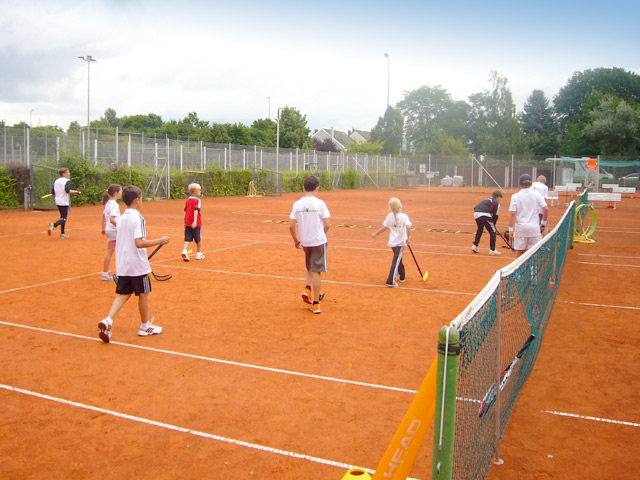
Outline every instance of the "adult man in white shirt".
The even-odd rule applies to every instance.
[[[513,235],[512,246],[517,253],[517,258],[521,255],[530,247],[536,244],[541,238],[541,231],[547,226],[548,220],[548,207],[540,194],[530,188],[532,184],[532,177],[528,174],[522,174],[519,179],[520,191],[512,196],[509,209],[510,213],[509,226],[509,235]],[[542,221],[540,221],[538,214],[539,208],[542,212]]]

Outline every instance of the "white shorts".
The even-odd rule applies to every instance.
[[[107,239],[109,242],[114,241],[116,240],[117,232],[117,230],[105,230],[105,232]]]
[[[528,248],[532,247],[541,240],[542,236],[539,235],[534,237],[514,237],[512,247],[517,251],[527,250]]]

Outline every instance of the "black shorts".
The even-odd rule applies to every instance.
[[[116,289],[116,294],[123,295],[129,295],[133,293],[138,296],[142,293],[151,293],[151,282],[148,274],[145,275],[137,276],[118,276],[118,279]]]
[[[316,272],[327,272],[327,263],[326,259],[327,249],[327,244],[311,247],[303,247],[305,254],[305,263],[307,271]]]
[[[192,227],[185,226],[185,242],[189,242],[194,241],[197,243],[201,243],[201,227],[192,228]]]

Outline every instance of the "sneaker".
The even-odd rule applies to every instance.
[[[112,275],[111,275],[107,272],[103,272],[101,275],[101,280],[104,281],[113,281],[114,279]]]
[[[489,253],[489,255],[495,255],[493,256],[501,255],[501,252],[500,252],[496,250],[490,250]]]
[[[54,225],[53,223],[49,223],[47,232],[49,236],[51,236],[54,229]]]
[[[405,282],[407,280],[404,278],[399,278],[397,279],[401,282]]]
[[[196,256],[195,257],[196,260],[203,260],[205,257],[203,253],[201,252],[197,252]]]
[[[399,286],[396,282],[394,282],[392,284],[386,283],[385,285],[387,286],[385,287],[396,288]]]
[[[478,246],[474,245],[472,245],[471,249],[474,253],[478,253],[479,251],[479,250]]]
[[[320,303],[315,303],[317,304],[312,304],[312,306],[310,308],[311,312],[315,314],[321,314]]]
[[[305,290],[302,294],[302,299],[305,303],[313,305],[313,298],[311,292],[311,290],[307,288],[305,288]],[[323,293],[322,298],[324,295]]]
[[[183,250],[181,254],[182,258],[185,262],[188,262],[190,260],[188,254],[189,253],[185,250]]]
[[[321,293],[319,297],[319,301],[322,301],[324,299],[325,295],[325,293]]]
[[[157,335],[163,332],[163,328],[159,326],[154,326],[153,323],[155,317],[151,317],[153,318],[148,322],[148,325],[146,329],[142,327],[142,324],[140,327],[138,333],[139,336],[144,336]]]
[[[66,239],[70,237],[66,234],[61,234],[59,238],[62,239]]]
[[[101,340],[105,343],[110,343],[111,335],[112,334],[111,325],[105,320],[100,321],[98,325],[99,329],[99,336]]]

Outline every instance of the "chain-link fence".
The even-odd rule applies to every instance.
[[[541,156],[515,155],[401,155],[376,155],[267,147],[209,143],[190,138],[175,138],[120,131],[116,129],[96,129],[91,131],[90,142],[86,138],[86,131],[73,130],[66,133],[54,128],[31,128],[25,127],[21,129],[4,127],[0,136],[0,165],[36,163],[56,167],[66,157],[75,155],[87,158],[95,167],[127,166],[133,168],[150,168],[156,170],[168,167],[182,171],[202,171],[213,169],[228,171],[257,168],[279,172],[325,171],[335,174],[353,169],[377,186],[393,186],[394,176],[415,175],[417,185],[441,185],[443,179],[458,177],[460,185],[502,188],[517,188],[517,180],[522,173],[528,173],[535,177],[545,175],[551,188],[558,184],[563,184],[560,160]],[[614,179],[638,170],[631,167],[614,167],[609,169]]]

